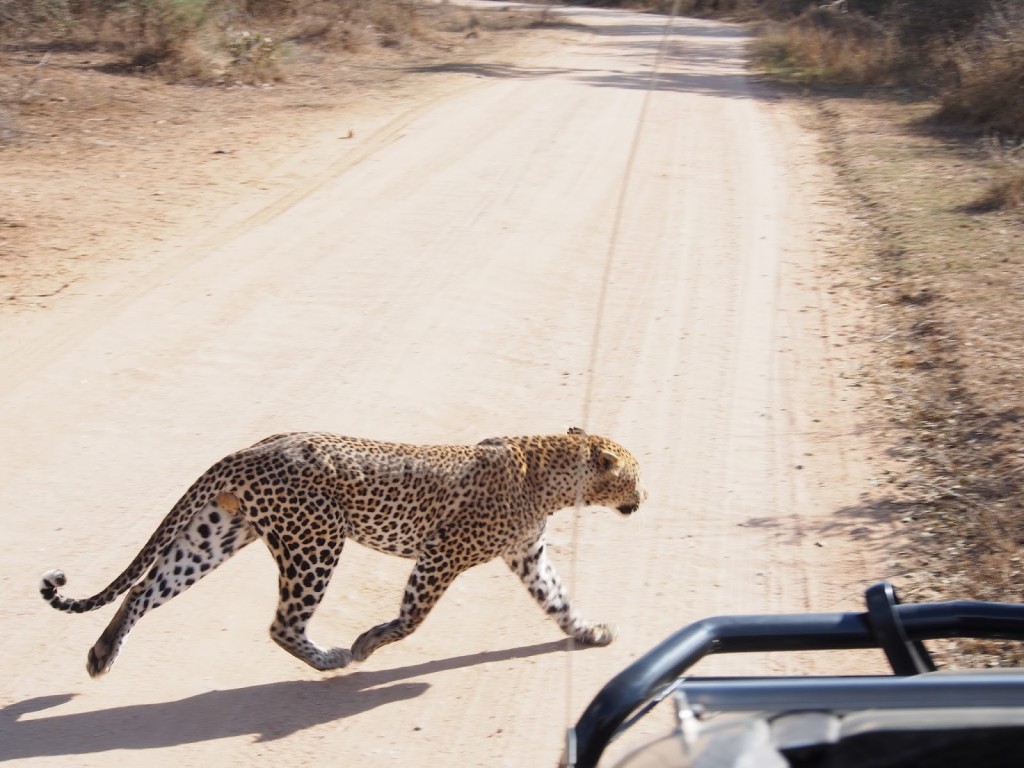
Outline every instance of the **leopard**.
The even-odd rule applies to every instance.
[[[609,645],[616,635],[611,625],[587,621],[577,612],[549,557],[545,534],[549,516],[567,508],[602,507],[632,516],[648,496],[634,455],[610,439],[572,428],[561,434],[488,438],[474,445],[421,445],[347,437],[327,432],[294,432],[273,435],[222,459],[205,471],[173,506],[129,565],[105,588],[90,598],[72,599],[60,594],[68,579],[59,568],[43,573],[39,588],[42,598],[57,610],[79,614],[97,609],[127,593],[106,629],[88,652],[86,669],[93,678],[109,671],[130,630],[146,614],[189,588],[257,538],[263,541],[277,564],[279,596],[269,635],[283,649],[318,671],[341,669],[414,632],[460,573],[500,557],[538,604],[574,642],[592,646]],[[320,646],[307,636],[307,627],[324,595],[348,539],[376,551],[415,561],[404,589],[397,618],[363,631],[349,648]]]

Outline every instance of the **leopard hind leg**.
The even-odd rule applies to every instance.
[[[266,519],[255,519],[252,523],[274,557],[279,571],[279,603],[269,632],[274,642],[286,651],[315,669],[323,671],[347,667],[353,659],[350,650],[341,647],[323,648],[308,637],[307,628],[326,591],[344,546],[344,535],[338,518],[333,512],[333,501],[319,494],[310,493],[282,510],[282,518],[315,520],[317,525],[300,536],[268,525]]]
[[[159,557],[146,576],[130,588],[115,615],[87,655],[87,672],[95,678],[109,671],[128,633],[141,617],[187,589],[256,538],[256,534],[239,512],[238,499],[227,492],[200,510]]]

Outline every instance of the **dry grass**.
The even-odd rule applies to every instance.
[[[1005,172],[1006,163],[970,134],[937,126],[928,119],[935,108],[928,101],[876,91],[854,96],[822,91],[816,96],[830,131],[835,159],[851,192],[859,200],[875,232],[874,256],[858,266],[875,311],[873,352],[878,361],[874,384],[888,416],[890,453],[901,464],[890,496],[878,500],[877,509],[906,521],[913,545],[893,553],[892,571],[905,596],[914,599],[979,599],[1019,602],[1024,552],[1024,410],[1019,395],[1024,366],[1024,222],[1020,210],[990,207],[983,212],[974,204]],[[946,661],[974,665],[1023,660],[1017,645],[959,643],[946,652]]]
[[[770,23],[765,26],[754,45],[753,54],[756,65],[784,81],[811,84],[821,83],[874,84],[891,80],[898,56],[893,39],[879,23],[857,13],[838,13],[828,9],[816,8],[787,23]]]
[[[468,10],[449,3],[419,4],[406,0],[151,0],[80,0],[72,6],[57,0],[0,0],[0,148],[39,132],[47,121],[60,122],[68,112],[102,113],[104,93],[87,84],[87,73],[159,79],[168,83],[208,86],[264,86],[288,80],[293,74],[303,77],[311,62],[361,57],[368,60],[384,54],[424,58],[447,56],[465,46],[485,42],[489,38],[551,23],[544,9],[513,11],[497,4],[494,9]]]
[[[503,11],[501,6],[471,13],[450,4],[424,5],[419,16],[424,37],[391,47],[376,45],[352,52],[320,39],[284,39],[245,27],[225,27],[225,36],[195,41],[201,66],[212,49],[239,76],[213,88],[167,83],[156,66],[140,71],[128,65],[125,49],[107,50],[90,43],[19,42],[0,49],[0,113],[8,107],[5,142],[0,148],[0,314],[38,311],[62,300],[114,267],[128,275],[147,273],[164,253],[160,244],[180,231],[201,231],[240,201],[268,201],[315,178],[324,168],[297,159],[317,155],[336,139],[338,157],[363,140],[366,123],[382,103],[398,111],[460,81],[473,82],[477,72],[500,72],[512,51],[530,49],[536,42],[522,31],[548,23],[540,9],[531,12]],[[275,72],[257,69],[268,60],[281,69],[281,81],[269,81]],[[244,67],[252,67],[257,86],[244,83]],[[543,30],[539,37],[560,39],[556,32]]]
[[[971,206],[975,210],[982,212],[1024,208],[1024,171],[1019,171],[1008,179],[993,183],[987,192]]]
[[[543,12],[509,13],[501,9],[470,11],[447,4],[427,5],[407,0],[128,0],[121,2],[94,0],[72,3],[61,0],[0,0],[0,50],[88,49],[115,56],[117,65],[127,72],[154,74],[169,82],[212,84],[255,84],[287,78],[289,56],[300,46],[345,53],[420,45],[451,46],[453,35],[475,36],[487,30],[540,24]],[[11,98],[0,92],[0,116],[11,113]]]
[[[1024,374],[1024,178],[1020,139],[1024,134],[1024,9],[1019,2],[990,3],[941,1],[931,14],[899,14],[899,10],[920,6],[918,0],[879,0],[875,22],[885,31],[857,33],[861,21],[826,19],[820,10],[769,28],[755,50],[762,67],[784,81],[812,87],[832,136],[835,160],[876,233],[875,256],[859,266],[875,311],[873,352],[879,360],[875,383],[890,423],[891,455],[903,464],[890,495],[875,504],[878,515],[896,516],[908,525],[912,545],[893,553],[892,573],[910,599],[976,599],[1019,602],[1024,567],[1024,410],[1019,393]],[[1024,662],[1019,644],[959,642],[945,647],[944,660],[961,666]],[[903,84],[912,88],[849,88],[880,83]]]
[[[766,23],[753,50],[757,66],[785,81],[806,85],[835,84],[861,85],[898,84],[938,88],[941,92],[941,119],[962,121],[1014,136],[1024,136],[1024,5],[1013,0],[991,3],[942,1],[931,5],[918,0],[881,0],[852,7],[875,8],[872,16],[819,7],[782,22]]]
[[[950,81],[942,91],[940,117],[969,122],[1003,134],[1024,136],[1024,6],[1007,5],[992,13],[970,38],[950,47],[946,52]]]
[[[988,141],[990,155],[992,159],[992,164],[996,169],[996,175],[983,194],[967,206],[968,212],[983,213],[1005,210],[1024,209],[1024,142],[1015,142],[1009,143],[1002,141],[996,136],[991,136]]]

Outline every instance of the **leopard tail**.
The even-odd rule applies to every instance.
[[[206,484],[206,477],[219,467],[220,462],[195,482],[165,517],[132,562],[105,588],[91,597],[78,599],[64,597],[58,590],[68,582],[64,572],[58,569],[49,570],[42,575],[39,590],[44,600],[57,610],[72,613],[81,613],[94,610],[110,603],[133,586],[167,548],[198,512],[213,501],[217,491]]]

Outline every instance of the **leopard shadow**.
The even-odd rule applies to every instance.
[[[411,679],[477,665],[511,660],[566,650],[571,644],[566,640],[502,650],[472,654],[386,670],[345,672],[320,680],[285,681],[225,690],[210,691],[174,701],[133,705],[22,720],[22,716],[63,705],[78,694],[59,694],[28,699],[0,709],[0,761],[35,757],[89,754],[113,750],[140,750],[169,747],[251,734],[258,741],[273,741],[306,729],[366,712],[388,704],[421,696],[431,684]]]

